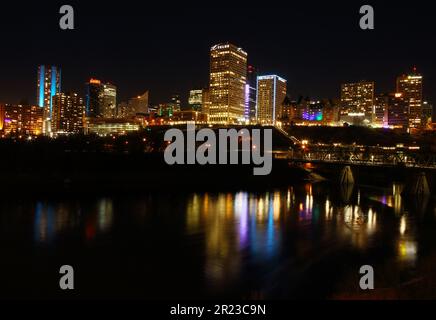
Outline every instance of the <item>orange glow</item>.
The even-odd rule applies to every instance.
[[[91,84],[101,84],[101,81],[100,80],[91,78],[89,82]]]

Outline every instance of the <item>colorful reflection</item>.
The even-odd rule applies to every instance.
[[[108,232],[113,224],[113,205],[112,200],[104,198],[95,203],[95,205],[89,206],[85,205],[81,207],[74,203],[52,203],[40,202],[36,203],[35,207],[33,223],[34,227],[34,241],[39,244],[52,244],[58,236],[70,233],[72,234],[80,230],[84,235],[86,240],[91,240],[95,238],[97,234]]]

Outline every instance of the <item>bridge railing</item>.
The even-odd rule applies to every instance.
[[[274,153],[276,158],[285,158],[292,161],[299,162],[321,162],[332,163],[355,164],[371,165],[376,166],[403,166],[436,169],[436,154],[423,152],[416,150],[401,150],[377,148],[360,147],[348,148],[340,148],[332,146],[313,146],[303,150],[299,150],[279,151]]]

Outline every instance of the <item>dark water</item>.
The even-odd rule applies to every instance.
[[[213,297],[234,298],[332,298],[352,295],[360,292],[358,286],[360,265],[371,264],[375,269],[376,287],[385,290],[403,291],[411,283],[419,286],[424,283],[427,287],[418,293],[426,297],[433,292],[427,280],[435,275],[436,237],[436,216],[434,199],[430,197],[419,199],[405,199],[400,194],[402,185],[394,184],[386,188],[365,187],[343,188],[327,184],[303,184],[264,192],[190,193],[175,189],[167,193],[75,199],[2,199],[0,210],[0,290],[2,298],[32,297],[43,298],[208,298]],[[75,290],[70,292],[61,291],[58,286],[60,265],[73,265],[75,272]]]

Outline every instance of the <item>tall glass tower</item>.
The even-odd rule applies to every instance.
[[[59,67],[55,66],[40,65],[38,68],[37,81],[37,105],[42,108],[44,108],[44,127],[43,129],[44,133],[50,133],[50,121],[52,113],[53,99],[54,96],[61,91],[61,70]]]
[[[285,99],[287,91],[287,81],[284,79],[276,75],[267,75],[263,76],[257,76],[257,120],[259,124],[275,125],[277,119],[281,117],[282,104]]]
[[[232,123],[245,122],[246,96],[247,60],[247,53],[242,49],[230,43],[226,43],[213,46],[210,51],[210,94],[209,121],[212,123]]]

